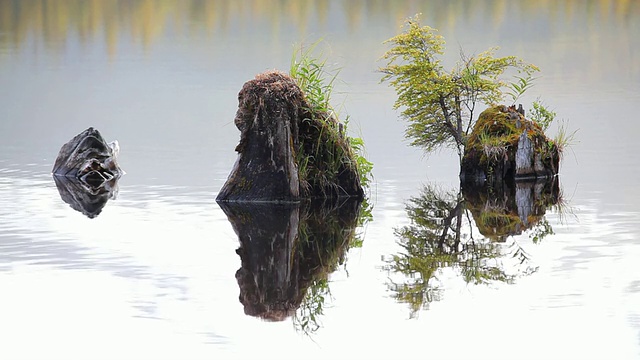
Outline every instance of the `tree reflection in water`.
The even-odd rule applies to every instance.
[[[329,275],[345,262],[347,250],[362,243],[355,228],[369,219],[370,209],[359,200],[346,200],[339,202],[306,202],[299,204],[219,203],[232,225],[240,241],[240,246],[236,251],[241,259],[241,268],[235,273],[240,290],[239,300],[243,304],[245,314],[271,321],[282,321],[292,316],[295,327],[303,333],[310,334],[319,328],[326,300],[330,297]]]
[[[441,300],[443,292],[438,276],[447,268],[469,284],[487,284],[495,282],[512,283],[517,277],[533,273],[538,269],[532,266],[528,255],[513,236],[526,232],[535,244],[554,231],[544,216],[546,210],[561,203],[557,178],[550,181],[534,183],[519,182],[491,188],[462,185],[459,190],[443,191],[432,184],[425,186],[419,196],[411,198],[405,206],[411,224],[394,229],[397,240],[403,250],[388,261],[384,268],[391,274],[402,275],[399,281],[390,280],[388,285],[397,301],[409,304],[411,311],[411,317],[415,317],[420,309],[427,308],[431,302]]]

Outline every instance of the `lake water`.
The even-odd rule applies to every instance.
[[[55,359],[368,358],[576,358],[640,358],[640,155],[640,126],[636,116],[640,95],[640,4],[635,1],[248,1],[32,1],[0,1],[0,334],[2,359]],[[559,178],[562,206],[549,206],[540,220],[554,232],[536,241],[531,231],[481,243],[507,253],[516,247],[527,252],[523,265],[507,255],[494,259],[514,280],[476,284],[465,277],[459,265],[441,266],[420,293],[420,275],[393,271],[404,253],[402,229],[418,221],[407,208],[412,199],[440,197],[451,202],[458,190],[458,163],[454,154],[446,152],[426,156],[403,139],[404,124],[392,107],[396,97],[393,89],[379,82],[383,41],[399,33],[403,21],[421,11],[423,24],[437,28],[448,44],[444,61],[452,68],[461,46],[469,55],[500,45],[499,55],[516,55],[541,67],[541,77],[521,101],[526,105],[539,96],[576,132],[576,143],[565,152]],[[342,69],[333,102],[350,121],[349,132],[364,139],[375,177],[371,190],[372,220],[355,230],[363,244],[351,247],[325,284],[322,310],[311,328],[301,329],[302,312],[278,322],[245,315],[236,274],[241,265],[239,237],[215,199],[235,161],[239,132],[233,124],[239,91],[244,83],[266,69],[288,70],[294,47],[319,40],[329,63]],[[50,173],[61,144],[92,125],[107,139],[120,142],[120,164],[127,174],[120,179],[118,197],[108,202],[98,217],[90,219],[63,202]],[[417,287],[419,300],[400,299],[402,287]]]

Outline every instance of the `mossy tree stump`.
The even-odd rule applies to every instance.
[[[239,105],[234,122],[241,133],[240,141],[236,148],[238,158],[226,182],[218,194],[217,201],[282,202],[296,202],[303,199],[352,197],[363,198],[364,192],[360,183],[354,155],[349,145],[348,139],[341,131],[342,127],[332,114],[312,109],[294,80],[287,74],[277,71],[270,71],[259,75],[245,83],[238,96]]]
[[[560,155],[557,144],[546,136],[540,126],[533,121],[527,119],[513,107],[508,107],[502,105],[489,108],[481,113],[468,139],[461,164],[461,182],[482,183],[500,183],[504,181],[541,179],[554,177],[558,172]]]

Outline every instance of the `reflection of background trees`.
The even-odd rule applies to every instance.
[[[94,40],[98,37],[104,39],[109,55],[115,55],[120,35],[128,35],[147,48],[161,34],[166,31],[182,34],[190,34],[196,31],[203,31],[208,34],[223,33],[227,36],[242,36],[238,28],[249,27],[252,22],[267,22],[272,30],[267,39],[278,39],[277,34],[283,30],[282,25],[285,21],[293,23],[301,38],[310,31],[310,27],[318,25],[324,28],[323,32],[344,27],[350,32],[358,31],[371,20],[378,26],[384,24],[394,33],[405,18],[419,12],[424,13],[426,23],[443,31],[450,31],[460,22],[467,22],[478,19],[499,28],[508,18],[516,16],[561,18],[571,27],[572,23],[589,25],[594,22],[625,23],[640,16],[640,2],[629,0],[622,1],[604,0],[575,0],[481,1],[449,0],[443,1],[387,0],[311,1],[286,0],[282,1],[261,0],[245,1],[215,0],[210,1],[120,0],[107,1],[97,0],[72,0],[62,1],[40,0],[23,0],[19,1],[0,1],[0,34],[9,34],[0,38],[0,48],[8,45],[17,47],[23,45],[30,36],[42,39],[49,45],[62,49],[66,46],[68,37],[76,36],[81,40]],[[544,39],[555,52],[576,50],[569,47],[563,49],[564,37],[556,39],[546,37],[547,32]],[[585,26],[583,30],[589,32],[583,36],[589,38],[603,31],[603,27]],[[534,29],[522,29],[523,33],[539,33]],[[343,13],[344,17],[332,16],[334,10]],[[621,33],[619,40],[629,44],[631,39],[624,39]],[[533,27],[536,23],[544,28],[548,24],[533,21]],[[340,19],[341,24],[334,23],[332,19]]]
[[[531,266],[529,257],[517,241],[509,237],[528,231],[535,243],[553,232],[544,215],[546,209],[558,203],[559,199],[557,180],[548,183],[529,184],[524,183],[498,189],[467,189],[456,191],[442,191],[431,185],[424,187],[419,196],[410,199],[406,206],[406,211],[410,221],[409,225],[395,229],[398,242],[403,250],[397,254],[387,263],[386,268],[391,274],[402,275],[401,280],[390,280],[389,287],[396,299],[410,305],[412,316],[433,301],[439,301],[443,292],[437,277],[446,269],[454,272],[469,284],[485,284],[493,282],[511,283],[519,276],[535,272],[536,268]]]
[[[281,321],[293,316],[295,326],[305,334],[318,329],[326,298],[330,296],[328,277],[340,264],[344,263],[347,250],[360,244],[355,229],[364,216],[360,201],[348,200],[338,204],[312,203],[281,205],[234,203],[220,203],[240,240],[240,246],[236,252],[240,255],[242,267],[235,273],[240,289],[240,299],[246,314],[273,321]]]

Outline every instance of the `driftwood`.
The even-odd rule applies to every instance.
[[[305,202],[294,204],[261,204],[241,202],[224,202],[219,204],[227,216],[240,241],[240,246],[236,251],[241,259],[241,268],[235,273],[240,290],[239,300],[244,306],[245,314],[273,321],[281,321],[294,314],[303,301],[308,289],[314,281],[326,278],[342,262],[354,236],[361,201],[356,199],[348,199],[341,203],[331,202]]]
[[[88,128],[61,147],[53,168],[52,173],[61,198],[73,208],[91,218],[98,215],[108,200],[116,196],[118,187],[116,182],[124,173],[117,163],[119,148],[117,141],[107,144],[97,129]]]
[[[293,79],[284,73],[273,71],[259,75],[254,79],[245,83],[238,96],[239,104],[234,123],[241,132],[239,143],[236,148],[238,158],[226,182],[217,196],[217,201],[264,202],[296,202],[302,199],[351,197],[362,198],[364,193],[360,183],[353,155],[347,140],[339,131],[340,126],[335,118],[329,114],[312,111],[302,92]]]

